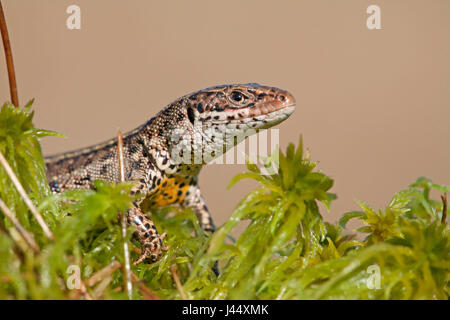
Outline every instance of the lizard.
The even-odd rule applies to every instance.
[[[134,265],[148,259],[152,262],[159,260],[167,247],[162,244],[167,233],[158,234],[155,225],[146,213],[151,213],[152,208],[168,206],[174,204],[193,209],[203,230],[214,233],[215,227],[212,218],[198,184],[198,174],[208,159],[200,155],[208,155],[211,161],[256,131],[274,126],[289,117],[295,109],[295,98],[286,90],[252,83],[222,85],[208,88],[185,95],[169,104],[156,115],[139,127],[123,135],[124,163],[127,180],[135,182],[130,194],[137,199],[133,203],[133,207],[126,212],[127,223],[134,226],[134,233],[142,247],[141,253]],[[60,193],[70,189],[93,188],[93,181],[99,179],[111,182],[120,181],[117,153],[117,139],[111,139],[100,144],[70,152],[45,157],[49,185],[52,193]]]

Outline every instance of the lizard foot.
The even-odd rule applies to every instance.
[[[149,237],[144,239],[140,240],[143,248],[140,256],[137,260],[133,262],[134,266],[142,262],[146,259],[150,259],[152,263],[161,259],[163,252],[168,250],[168,246],[162,245],[162,241],[167,235],[167,233],[163,233],[163,234]]]
[[[149,259],[153,262],[160,260],[162,256],[163,252],[167,250],[167,247],[163,245],[162,240],[167,236],[167,232],[159,235],[153,222],[137,207],[127,210],[127,219],[129,224],[133,223],[135,226],[135,230],[134,234],[140,243],[142,248],[140,257],[132,263],[135,265],[140,263],[146,259]]]

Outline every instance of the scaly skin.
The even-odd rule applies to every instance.
[[[258,130],[268,128],[283,121],[294,111],[295,99],[290,93],[281,89],[254,84],[238,84],[207,88],[182,97],[170,104],[142,126],[124,135],[124,151],[126,178],[136,183],[130,194],[143,195],[127,213],[127,223],[135,225],[135,234],[142,246],[142,254],[134,263],[139,263],[149,257],[153,262],[161,258],[164,247],[162,243],[165,234],[159,235],[154,224],[143,212],[149,212],[153,208],[175,204],[193,208],[203,229],[213,233],[214,224],[197,183],[197,176],[202,166]],[[70,189],[91,188],[95,180],[100,179],[112,182],[119,181],[119,172],[117,156],[117,141],[115,138],[91,147],[46,158],[48,181],[53,192],[58,193]]]

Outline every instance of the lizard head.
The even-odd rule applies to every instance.
[[[201,90],[187,96],[186,111],[187,118],[194,126],[196,121],[201,122],[203,129],[213,128],[222,132],[233,131],[233,132],[244,131],[248,129],[260,129],[269,128],[281,122],[290,116],[294,110],[295,106],[295,98],[288,92],[279,88],[269,87],[251,83],[249,84],[228,85],[213,87]]]
[[[209,152],[217,156],[231,147],[242,141],[247,137],[255,133],[260,129],[267,129],[287,119],[293,112],[295,108],[295,98],[288,92],[278,88],[251,83],[247,84],[226,85],[207,88],[187,95],[172,104],[170,117],[179,119],[171,133],[180,132],[179,134],[175,134],[176,138],[171,140],[177,144],[176,148],[180,147],[179,142],[191,145],[193,151],[198,150]],[[172,112],[177,112],[176,117]],[[170,112],[166,110],[164,114]]]

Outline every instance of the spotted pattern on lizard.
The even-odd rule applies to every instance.
[[[135,234],[142,246],[141,256],[133,263],[138,264],[148,258],[153,261],[160,259],[165,248],[162,241],[166,234],[158,234],[154,224],[147,215],[154,208],[175,204],[193,208],[203,229],[212,233],[215,228],[210,214],[198,185],[198,175],[203,165],[212,159],[219,156],[257,130],[269,128],[285,120],[295,109],[295,99],[290,93],[282,89],[255,84],[238,84],[211,87],[186,95],[168,105],[155,116],[138,128],[124,135],[124,161],[127,180],[136,182],[130,193],[139,197],[127,214],[128,223],[135,226]],[[117,156],[117,139],[112,139],[101,144],[75,151],[53,156],[46,157],[47,175],[51,190],[56,194],[71,189],[92,188],[95,180],[100,179],[112,182],[119,181],[119,172]],[[200,156],[200,161],[196,158],[198,154],[209,154],[210,158]]]

